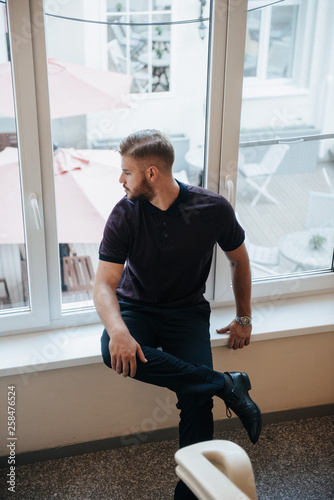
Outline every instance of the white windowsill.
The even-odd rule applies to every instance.
[[[22,374],[25,377],[33,376],[36,372],[62,368],[80,366],[89,364],[102,363],[100,351],[100,338],[103,328],[100,324],[16,335],[0,338],[0,377]],[[334,293],[296,298],[292,298],[287,301],[265,302],[254,303],[253,311],[254,323],[252,341],[261,341],[293,336],[334,331]],[[212,309],[211,322],[212,347],[227,346],[227,335],[218,335],[215,329],[227,325],[234,316],[236,310],[232,307],[219,307]]]
[[[294,85],[277,85],[273,84],[261,85],[260,84],[254,85],[248,84],[250,85],[244,85],[243,90],[242,99],[259,99],[270,98],[303,97],[308,96],[310,92],[307,88],[301,88]]]

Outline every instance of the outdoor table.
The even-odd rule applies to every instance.
[[[185,159],[189,165],[195,167],[203,169],[204,167],[204,147],[203,145],[199,145],[198,147],[191,149],[186,153],[185,158]]]
[[[152,43],[153,49],[159,49],[169,51],[170,37],[170,33],[168,32],[164,32],[160,34],[154,33],[152,36]]]
[[[164,52],[161,57],[156,56],[153,51],[149,59],[149,54],[145,53],[138,56],[138,61],[148,66],[151,61],[152,67],[152,71],[153,77],[156,77],[156,81],[152,86],[154,91],[159,84],[164,90],[169,91],[169,81],[167,73],[167,69],[170,65],[170,57],[168,53]],[[166,83],[163,82],[162,79],[164,77]]]
[[[292,262],[296,264],[296,269],[306,270],[328,268],[331,266],[333,255],[334,233],[334,228],[312,228],[314,229],[300,231],[289,233],[280,239],[278,246],[281,255]],[[320,248],[314,249],[311,243],[311,239],[315,236],[321,236],[325,238],[325,240]]]

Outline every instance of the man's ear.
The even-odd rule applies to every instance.
[[[148,168],[147,173],[148,179],[151,181],[155,181],[157,178],[159,174],[159,171],[157,167],[153,165],[152,165]]]

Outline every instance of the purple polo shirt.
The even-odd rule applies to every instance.
[[[147,201],[131,202],[126,196],[116,204],[107,221],[99,251],[100,260],[126,265],[116,294],[120,300],[161,307],[179,307],[198,306],[209,308],[208,302],[204,299],[205,285],[210,269],[214,246],[217,242],[224,251],[233,251],[244,242],[244,231],[237,221],[233,209],[226,199],[201,187],[189,186],[179,182],[180,191],[176,200],[166,211],[162,211]]]

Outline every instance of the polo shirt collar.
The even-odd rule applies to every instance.
[[[180,186],[180,190],[178,196],[172,205],[165,211],[161,210],[153,205],[148,201],[144,200],[142,203],[149,213],[159,213],[163,215],[176,216],[180,214],[179,206],[185,202],[188,196],[188,190],[187,186],[183,183],[175,179]]]

